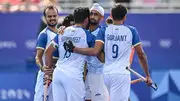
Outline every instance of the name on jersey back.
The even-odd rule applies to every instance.
[[[110,41],[126,41],[127,35],[113,35],[107,34],[107,40]]]
[[[61,40],[63,42],[70,40],[71,41],[74,43],[79,43],[81,38],[82,37],[71,37],[63,36]]]

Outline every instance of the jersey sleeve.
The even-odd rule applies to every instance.
[[[103,43],[105,42],[105,32],[106,28],[104,27],[102,27],[98,33],[96,39],[96,41],[99,41]]]
[[[53,45],[53,47],[57,49],[59,45],[58,44],[59,38],[58,40],[59,36],[60,35],[56,35],[52,41],[51,40],[51,45]]]
[[[36,49],[41,49],[45,50],[47,42],[47,34],[46,33],[42,33],[40,34],[39,34],[36,45]]]
[[[94,47],[96,37],[88,31],[86,31],[87,39],[87,43],[89,47]]]
[[[139,35],[137,30],[134,26],[133,28],[131,28],[133,38],[132,36],[132,45],[135,46],[141,43]]]

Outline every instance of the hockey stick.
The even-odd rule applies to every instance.
[[[146,78],[145,78],[141,75],[132,69],[128,67],[126,67],[127,70],[131,72],[139,78],[140,78],[145,82],[146,82]],[[155,91],[158,89],[157,84],[156,83],[152,83],[151,86]]]
[[[48,99],[48,86],[49,80],[44,81],[46,82],[44,86],[44,96],[43,101],[47,101]]]
[[[48,84],[47,82],[44,86],[44,97],[43,101],[47,101],[47,97],[48,89]]]

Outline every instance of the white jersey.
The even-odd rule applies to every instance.
[[[56,65],[57,66],[56,68],[61,71],[65,74],[72,77],[79,79],[82,79],[83,76],[82,73],[84,69],[84,67],[85,61],[87,56],[76,53],[72,53],[65,50],[64,51],[63,43],[68,40],[71,40],[76,47],[83,48],[87,48],[93,46],[95,39],[95,37],[94,36],[90,34],[90,32],[80,27],[72,26],[66,28],[63,35],[62,36],[58,36],[54,38],[54,43],[58,45],[58,50],[60,54],[59,53],[59,58]]]
[[[100,60],[96,57],[98,56],[88,56],[87,60],[87,64],[88,72],[93,73],[98,73],[102,74],[103,72],[103,63],[99,61]],[[101,28],[104,28],[100,26],[93,31],[90,33],[96,37]]]
[[[39,35],[37,40],[36,49],[41,49],[45,50],[48,46],[50,43],[52,39],[53,41],[54,37],[58,34],[54,32],[47,27],[45,29],[41,31]],[[58,57],[58,53],[56,50],[53,54],[53,57],[57,58]],[[45,64],[45,57],[43,53],[42,61],[43,59],[43,64]]]
[[[130,54],[132,50],[132,45],[134,46],[139,44],[140,43],[140,39],[137,31],[135,27],[124,25],[109,25],[108,27],[101,30],[98,34],[96,41],[100,41],[104,43],[105,49],[104,48],[105,54],[105,59],[104,70],[104,74],[120,73],[121,74],[130,74],[130,72],[126,70],[126,67],[130,65]]]

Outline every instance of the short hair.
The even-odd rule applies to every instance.
[[[46,10],[49,9],[56,9],[58,15],[58,9],[53,5],[49,5],[45,7],[43,13],[44,16],[46,16]]]
[[[70,15],[67,15],[64,19],[62,23],[62,25],[67,27],[72,25],[72,22],[74,22],[74,18],[72,14],[68,14]]]
[[[111,13],[113,20],[122,20],[127,13],[127,8],[124,6],[118,3],[116,4],[115,4],[111,10]]]
[[[90,16],[90,11],[88,7],[79,7],[75,9],[74,12],[74,17],[75,23],[83,23],[86,18]]]
[[[113,19],[109,17],[109,18],[106,19],[106,24],[113,24]]]

